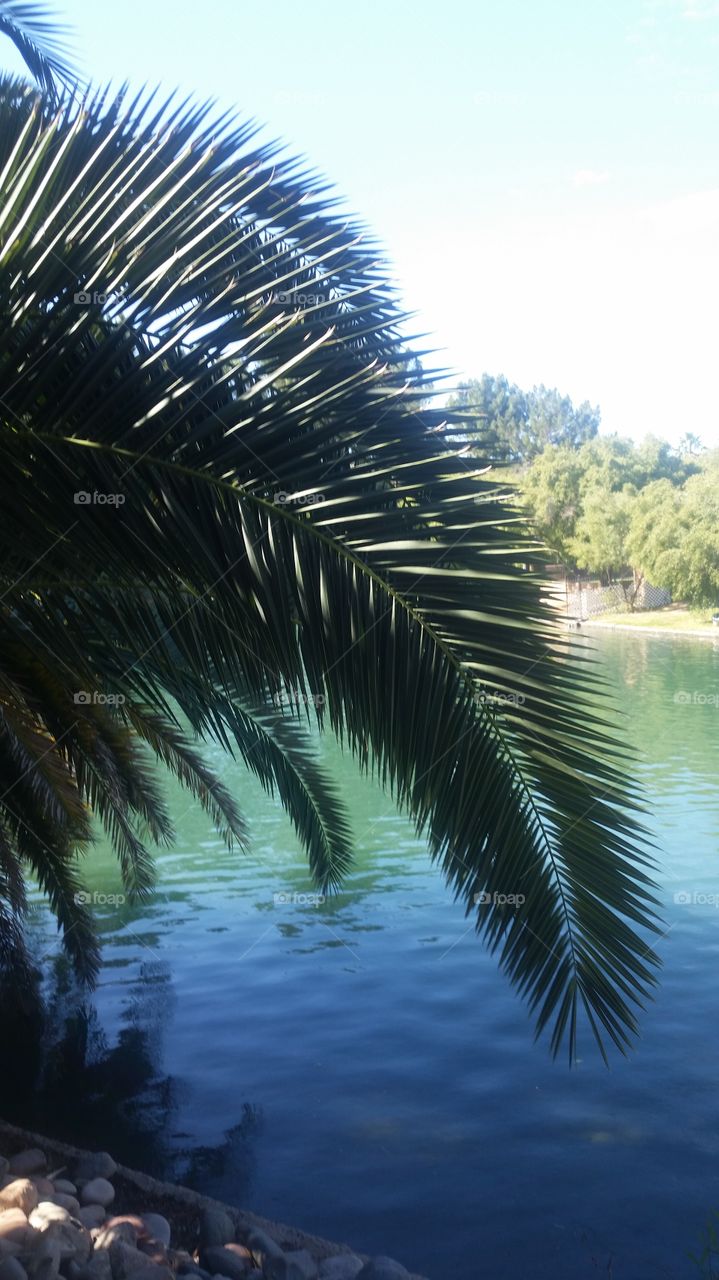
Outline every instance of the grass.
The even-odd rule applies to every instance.
[[[703,631],[719,635],[719,627],[714,627],[711,621],[713,609],[693,610],[682,604],[672,604],[659,609],[635,612],[623,611],[614,611],[592,619],[592,623],[601,626],[629,626],[639,628],[653,628],[678,632],[687,631]]]

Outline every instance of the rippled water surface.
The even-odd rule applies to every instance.
[[[322,748],[352,812],[358,860],[342,894],[322,905],[274,901],[273,895],[313,892],[291,825],[241,768],[217,755],[216,765],[236,788],[254,832],[251,855],[229,854],[185,794],[172,791],[178,843],[159,857],[158,894],[146,907],[100,906],[105,962],[99,988],[80,1014],[63,966],[52,965],[52,1025],[46,1033],[40,1092],[29,1097],[35,1058],[28,1044],[4,1045],[3,1111],[7,1118],[114,1152],[119,1159],[369,1252],[390,1253],[436,1280],[581,1280],[594,1277],[640,1280],[700,1275],[688,1258],[719,1195],[719,906],[719,789],[719,643],[615,633],[598,640],[603,663],[621,704],[626,736],[644,752],[641,770],[661,859],[661,889],[667,932],[659,944],[665,967],[656,1001],[642,1019],[642,1038],[632,1058],[604,1068],[587,1037],[576,1069],[550,1060],[545,1042],[535,1045],[525,1009],[482,948],[407,824],[382,794],[327,742]],[[121,889],[111,857],[102,844],[93,855],[90,889],[110,895]],[[39,910],[36,925],[39,946],[52,953],[58,946]]]

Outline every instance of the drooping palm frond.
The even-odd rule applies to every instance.
[[[572,1053],[582,1008],[597,1036],[625,1049],[636,1026],[634,1010],[651,988],[655,958],[643,934],[657,928],[644,838],[628,773],[632,759],[609,726],[606,696],[592,658],[576,658],[528,562],[541,563],[541,554],[495,480],[475,461],[483,442],[458,415],[419,408],[423,390],[398,337],[402,318],[376,247],[337,215],[325,188],[299,165],[253,143],[250,129],[208,118],[208,109],[94,101],[79,115],[67,104],[51,120],[41,103],[1,97],[0,293],[11,328],[0,357],[3,469],[1,610],[9,630],[19,627],[153,716],[176,702],[195,729],[232,742],[293,810],[319,878],[333,884],[346,866],[345,829],[336,806],[312,850],[306,836],[317,816],[318,776],[291,767],[285,741],[266,717],[286,702],[307,707],[380,776],[428,839],[430,851],[536,1015],[537,1031],[551,1025],[554,1051],[565,1037]]]
[[[52,97],[56,97],[61,86],[70,86],[76,83],[77,78],[73,70],[67,43],[67,32],[52,9],[37,0],[0,0],[0,33],[10,39],[17,49],[31,74],[41,88]]]

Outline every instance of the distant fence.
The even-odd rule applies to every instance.
[[[566,609],[568,616],[575,617],[581,620],[617,609],[626,609],[630,607],[633,587],[631,582],[623,583],[619,582],[605,588],[591,583],[584,584],[566,584]],[[671,593],[665,589],[643,581],[634,598],[634,609],[644,610],[658,608],[671,603]]]

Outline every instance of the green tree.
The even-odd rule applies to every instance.
[[[647,486],[639,495],[634,507],[629,538],[629,552],[649,580],[668,589],[674,599],[698,607],[719,606],[719,466],[710,463],[705,469],[689,478],[683,487],[678,488],[663,480]]]
[[[464,410],[483,434],[489,446],[498,458],[510,462],[528,462],[549,445],[575,447],[596,435],[600,421],[599,410],[586,402],[575,408],[570,398],[542,385],[526,392],[502,376],[495,377],[485,373],[480,380],[473,379],[463,383],[449,401],[449,407]]]
[[[319,885],[338,885],[352,857],[342,805],[311,756],[301,719],[333,732],[379,775],[428,840],[431,855],[544,1028],[575,1052],[578,1013],[583,1010],[598,1040],[627,1047],[656,962],[644,932],[657,927],[626,751],[612,733],[607,695],[572,651],[525,560],[541,555],[492,480],[462,457],[467,425],[460,415],[424,409],[396,336],[403,318],[357,229],[329,212],[323,190],[232,122],[217,123],[206,110],[90,101],[79,112],[6,80],[0,84],[1,296],[7,329],[0,359],[1,445],[0,568],[0,961],[17,975],[27,962],[23,926],[27,869],[46,892],[77,970],[91,979],[99,960],[91,915],[82,900],[82,862],[97,814],[113,838],[129,892],[147,893],[153,876],[148,841],[173,838],[151,756],[191,787],[229,839],[247,839],[238,805],[205,767],[195,742],[211,737],[240,754],[291,813]],[[506,895],[521,895],[522,906],[508,913]]]
[[[633,505],[636,497],[636,490],[628,485],[620,490],[608,490],[601,487],[592,488],[585,494],[580,515],[576,523],[575,535],[570,543],[570,549],[574,562],[581,568],[600,575],[611,584],[629,563],[628,539]]]

